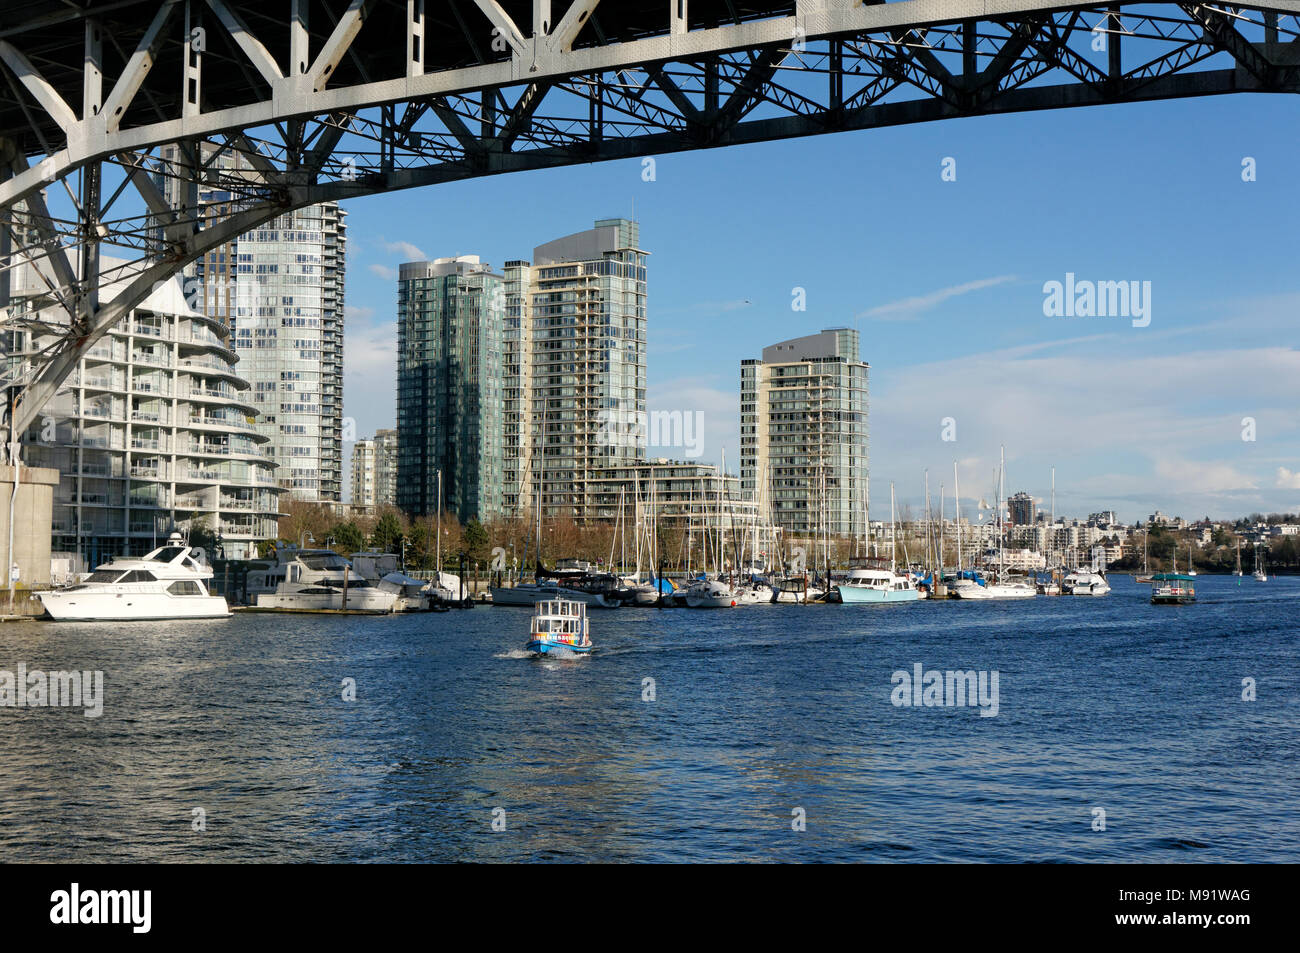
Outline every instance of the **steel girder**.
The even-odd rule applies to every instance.
[[[871,4],[842,0],[740,5],[729,0],[657,0],[658,27],[627,16],[648,3],[532,0],[531,23],[524,20],[528,3],[491,0],[289,0],[286,17],[244,0],[130,0],[35,22],[0,31],[0,85],[23,119],[6,127],[0,108],[0,330],[56,330],[56,342],[38,360],[8,369],[5,385],[21,390],[13,423],[24,432],[90,347],[155,288],[202,254],[292,209],[327,201],[495,174],[965,116],[1238,92],[1296,92],[1300,85],[1300,0],[1274,0],[1249,6],[1172,3],[1045,4],[1039,0],[912,0]],[[11,299],[10,278],[21,265],[40,279],[39,293]],[[226,213],[217,219],[198,199],[201,188],[229,193]],[[107,272],[99,267],[101,249],[110,247],[129,261]],[[98,297],[107,280],[121,288],[109,301]],[[55,215],[48,202],[50,190],[69,211]]]

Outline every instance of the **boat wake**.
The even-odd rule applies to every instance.
[[[553,646],[542,658],[551,660],[566,661],[584,659],[589,653],[582,653],[574,652],[558,646]]]
[[[533,657],[534,653],[528,651],[523,649],[513,649],[506,652],[496,654],[492,657],[499,659],[525,659]]]
[[[505,652],[495,654],[493,658],[510,660],[529,659],[555,660],[562,661],[577,660],[585,658],[588,653],[581,653],[573,652],[563,648],[553,647],[544,655],[524,649],[512,649]]]

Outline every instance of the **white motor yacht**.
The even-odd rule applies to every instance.
[[[85,579],[67,587],[37,593],[45,609],[55,620],[102,621],[193,619],[228,617],[231,613],[225,598],[211,594],[210,585],[213,575],[201,549],[189,547],[179,533],[173,533],[165,544],[142,557],[118,557],[99,567]]]
[[[723,608],[734,607],[738,604],[736,598],[730,586],[719,580],[702,579],[695,582],[686,590],[685,598],[687,607],[692,608]]]
[[[958,579],[950,589],[950,595],[960,599],[975,600],[1000,600],[1036,597],[1037,593],[1036,587],[1028,580],[1010,579],[1004,582],[987,582],[983,585],[972,579]]]
[[[1065,594],[1087,596],[1098,596],[1107,594],[1112,590],[1102,572],[1085,569],[1077,569],[1066,575],[1062,583],[1062,590]]]
[[[289,548],[277,552],[276,562],[262,570],[259,579],[249,572],[249,594],[255,594],[255,605],[259,608],[299,610],[304,611],[339,610],[372,613],[392,612],[398,597],[398,592],[372,585],[362,574],[354,571],[347,559],[330,550],[305,550]]]
[[[400,560],[396,554],[368,552],[352,554],[351,563],[357,573],[378,589],[396,593],[393,612],[421,611],[430,608],[431,584],[424,580],[409,576],[400,570]]]

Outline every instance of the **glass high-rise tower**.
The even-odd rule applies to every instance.
[[[503,511],[503,325],[505,305],[503,278],[474,255],[401,264],[398,281],[398,452],[397,505],[407,513],[421,517],[438,511],[438,476],[442,481],[442,507],[463,521],[492,519]]]
[[[267,450],[277,466],[277,481],[297,500],[339,503],[342,499],[343,317],[346,229],[343,210],[330,203],[291,212],[240,237],[234,247],[236,304],[232,323],[241,372],[251,384],[259,431],[271,439]]]
[[[600,469],[642,460],[645,447],[625,438],[646,413],[646,254],[639,246],[639,224],[626,219],[597,220],[593,228],[535,247],[532,262],[510,261],[506,274],[507,330],[506,335],[505,494],[512,516],[533,512],[540,497],[546,517],[586,518],[595,505],[594,474]]]
[[[333,202],[290,212],[205,254],[186,269],[185,295],[194,308],[221,321],[230,330],[241,376],[251,384],[251,400],[257,411],[257,431],[266,437],[265,452],[276,465],[276,483],[294,499],[315,502],[341,502],[343,485],[343,349],[346,254],[346,212]],[[252,173],[235,158],[225,154],[212,165],[209,181],[198,197],[214,221],[233,211]],[[176,186],[173,180],[161,179],[158,186],[168,195]]]

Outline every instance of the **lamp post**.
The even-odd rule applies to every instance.
[[[216,557],[223,563],[223,579],[222,596],[228,595],[228,564],[225,558],[224,547],[224,538],[219,528],[215,539],[216,547]]]

